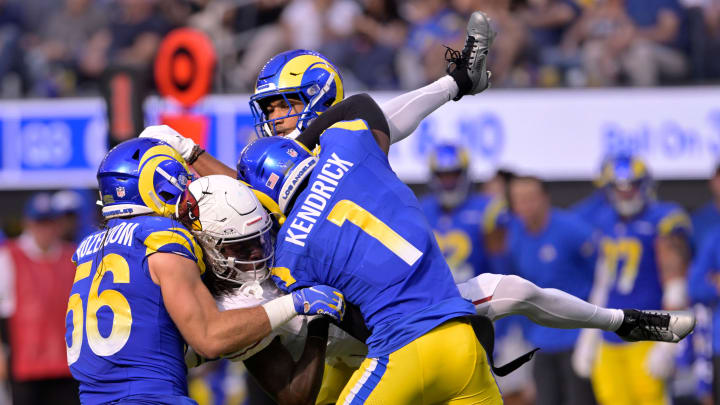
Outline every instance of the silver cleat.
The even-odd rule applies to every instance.
[[[630,309],[628,310],[623,310],[625,316],[622,325],[615,333],[624,340],[632,342],[639,341],[657,341],[670,342],[677,343],[693,331],[696,321],[694,314],[690,311],[643,311]]]
[[[450,50],[446,53],[446,59],[450,62],[448,66],[448,73],[455,79],[458,84],[460,91],[455,100],[459,100],[464,95],[476,95],[489,87],[491,74],[486,68],[488,51],[497,33],[491,27],[490,19],[483,11],[475,11],[470,17],[466,27],[467,36],[464,48],[461,52]],[[463,77],[462,70],[466,71],[467,79]]]

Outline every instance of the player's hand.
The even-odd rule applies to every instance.
[[[152,125],[154,126],[149,126],[143,130],[139,136],[141,138],[151,138],[163,141],[167,143],[179,153],[185,160],[189,159],[196,144],[191,139],[186,138],[170,127],[166,125]]]
[[[319,285],[302,289],[292,292],[293,302],[297,313],[303,315],[326,315],[338,321],[342,320],[345,310],[344,296],[340,291],[332,287],[324,285]]]
[[[581,331],[581,332],[571,359],[571,364],[573,369],[577,375],[583,378],[588,378],[590,377],[595,360],[597,350],[601,337],[599,330],[585,329]]]
[[[675,368],[675,360],[678,348],[682,346],[676,343],[662,342],[657,342],[652,347],[647,356],[645,365],[649,374],[653,377],[658,379],[665,380],[671,376]]]

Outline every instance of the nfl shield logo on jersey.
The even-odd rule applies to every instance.
[[[116,187],[116,194],[119,198],[123,198],[126,194],[125,187],[121,186],[117,186],[119,187]]]
[[[287,153],[290,157],[294,158],[298,156],[298,152],[296,150],[292,149],[287,149]]]

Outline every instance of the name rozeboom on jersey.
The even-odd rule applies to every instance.
[[[124,222],[103,232],[97,233],[85,239],[77,249],[77,256],[78,260],[87,255],[98,251],[102,246],[106,246],[111,243],[115,243],[127,246],[131,246],[135,229],[138,227],[139,223],[128,223]],[[105,237],[106,233],[109,236]]]
[[[320,171],[315,180],[310,186],[311,193],[305,199],[299,209],[298,213],[290,224],[284,240],[299,246],[304,247],[306,238],[314,226],[335,190],[340,180],[349,170],[354,164],[340,158],[336,153],[332,153],[329,159],[324,162],[320,161],[316,167],[320,167]]]

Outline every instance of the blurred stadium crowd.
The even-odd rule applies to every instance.
[[[96,95],[98,80],[108,66],[129,66],[149,70],[162,35],[179,26],[197,27],[210,35],[218,53],[218,73],[213,92],[243,92],[251,89],[257,67],[275,53],[294,48],[317,49],[339,65],[349,89],[414,89],[440,76],[446,67],[440,57],[445,47],[462,48],[464,23],[473,9],[487,10],[499,34],[490,62],[495,87],[530,87],[639,85],[644,86],[711,82],[720,78],[720,58],[714,57],[720,50],[720,0],[289,0],[0,0],[0,97],[46,97]]]

